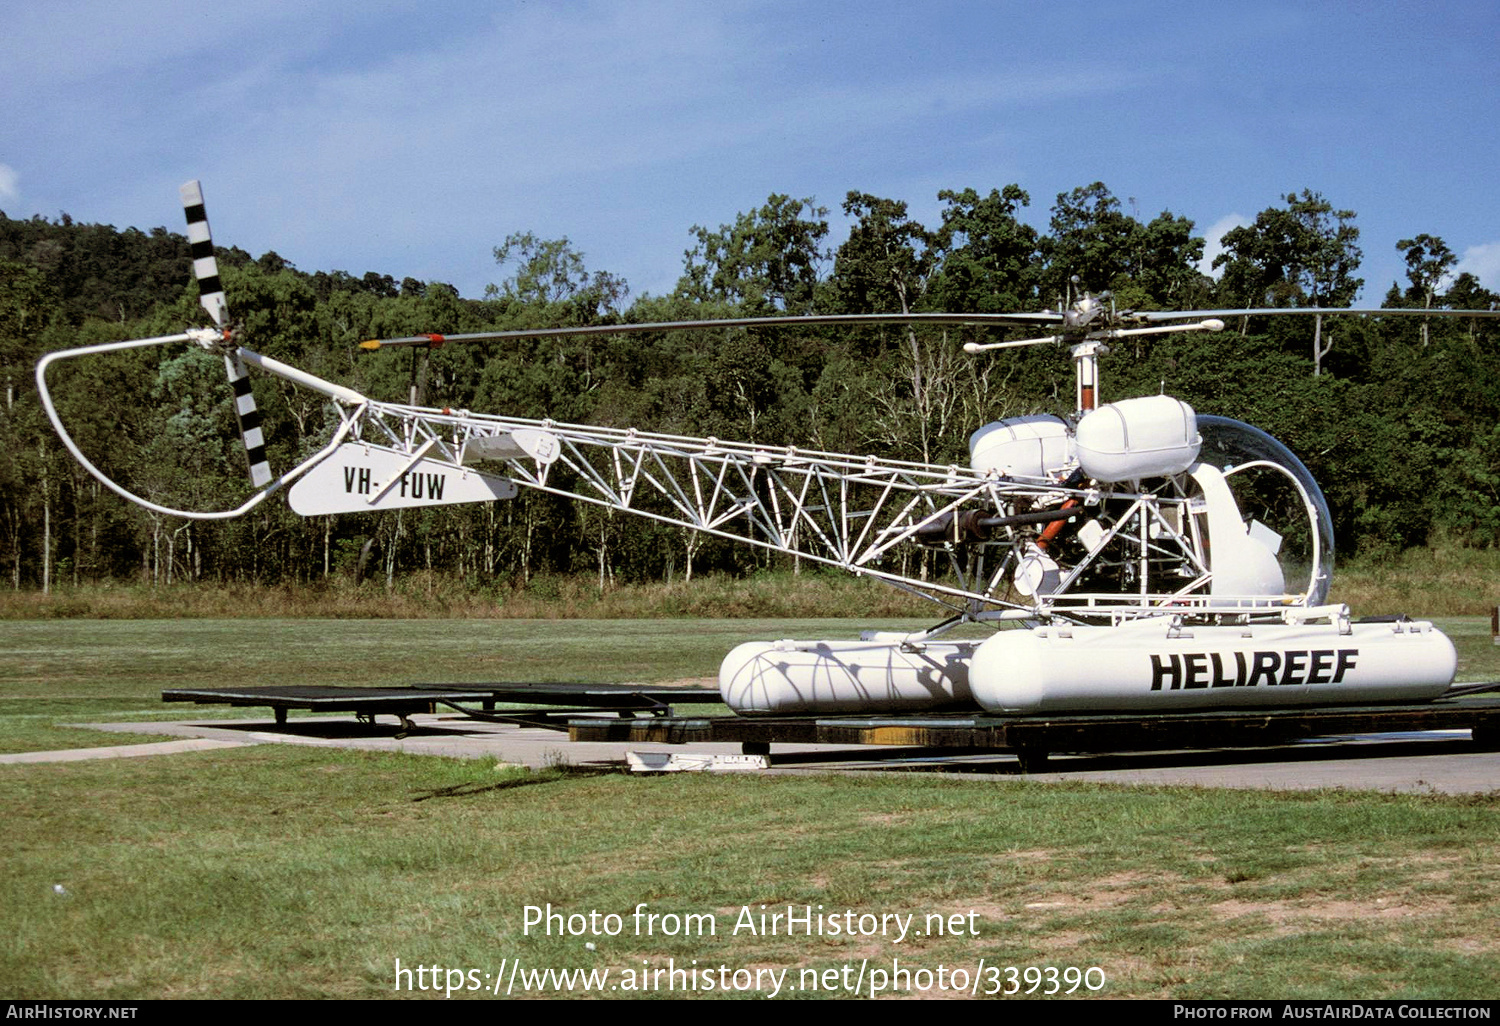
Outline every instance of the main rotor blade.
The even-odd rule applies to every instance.
[[[1310,316],[1372,316],[1500,317],[1500,310],[1464,310],[1448,308],[1423,309],[1417,308],[1340,308],[1295,307],[1291,308],[1255,308],[1210,310],[1135,312],[1133,317],[1152,322],[1169,320],[1214,318],[1223,319],[1236,317],[1293,315]]]
[[[574,336],[606,336],[729,328],[878,325],[883,324],[918,325],[947,325],[981,327],[1030,326],[1063,324],[1064,316],[1055,312],[998,314],[970,313],[857,314],[781,316],[520,329],[445,335],[436,333],[363,341],[359,347],[370,350],[416,346],[436,348],[446,344],[517,339]],[[1390,308],[1358,309],[1303,307],[1134,312],[1120,315],[1117,321],[1145,323],[1271,315],[1434,316],[1500,317],[1500,311],[1431,310]]]
[[[981,314],[918,313],[914,314],[859,314],[782,316],[584,326],[559,328],[522,329],[449,335],[428,334],[361,342],[359,347],[372,350],[390,347],[413,346],[435,347],[450,343],[564,336],[600,336],[726,328],[862,325],[877,324],[926,324],[989,327],[1062,323],[1061,315],[1053,313],[1019,314]]]

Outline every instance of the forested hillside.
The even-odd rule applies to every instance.
[[[229,306],[248,347],[384,399],[404,400],[415,382],[431,405],[940,462],[966,462],[968,433],[999,417],[1072,408],[1072,372],[1066,352],[1045,347],[966,357],[974,329],[777,329],[541,340],[369,354],[360,340],[416,333],[712,318],[779,312],[1028,312],[1058,305],[1071,279],[1132,309],[1346,305],[1362,287],[1356,216],[1305,190],[1228,234],[1213,278],[1196,269],[1205,245],[1191,221],[1165,211],[1143,222],[1098,183],[1057,196],[1045,233],[1022,220],[1031,199],[1019,188],[943,191],[940,224],[917,224],[901,201],[850,192],[842,207],[854,223],[847,241],[833,244],[824,207],[782,195],[717,227],[692,227],[681,279],[671,295],[633,297],[621,277],[590,267],[570,243],[517,232],[495,247],[497,284],[478,300],[441,283],[295,268],[276,255],[219,250]],[[536,493],[493,505],[299,519],[276,500],[235,522],[188,522],[147,512],[108,493],[65,453],[38,406],[32,368],[42,352],[94,342],[174,333],[204,321],[180,233],[0,217],[0,571],[13,589],[116,579],[292,582],[334,575],[397,576],[418,568],[488,583],[562,572],[641,582],[708,570],[742,573],[778,558]],[[1249,420],[1285,441],[1324,483],[1341,552],[1394,550],[1429,544],[1493,546],[1500,537],[1500,323],[1466,319],[1285,319],[1235,322],[1224,333],[1120,343],[1102,365],[1105,399],[1168,391],[1205,412]],[[228,508],[249,490],[221,361],[185,348],[126,353],[59,366],[53,384],[61,411],[92,460],[142,495],[175,508]],[[1455,254],[1416,224],[1401,245],[1410,273],[1385,296],[1388,307],[1491,309],[1500,299],[1469,275],[1452,276]],[[326,441],[331,424],[319,397],[261,377],[255,384],[273,467],[283,471]]]

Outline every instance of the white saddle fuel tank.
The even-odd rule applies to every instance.
[[[1003,420],[986,424],[971,435],[969,442],[972,468],[981,473],[995,472],[1004,477],[1050,478],[1055,474],[1066,470],[1074,461],[1074,445],[1069,424],[1059,416],[1037,415]]]
[[[1125,400],[1105,405],[1089,412],[1079,421],[1075,433],[1075,443],[1079,464],[1088,476],[1100,482],[1115,482],[1179,474],[1197,461],[1201,445],[1195,413],[1191,406],[1172,397],[1160,395]]]
[[[971,467],[982,473],[993,471],[1007,477],[1058,479],[1074,466],[1080,466],[1090,478],[1107,483],[1170,475],[1184,471],[1197,460],[1201,444],[1194,410],[1187,404],[1169,396],[1152,396],[1107,404],[1085,414],[1075,428],[1059,416],[1041,415],[1006,419],[985,425],[970,436]]]

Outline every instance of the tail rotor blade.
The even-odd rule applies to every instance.
[[[194,273],[199,285],[201,303],[219,329],[227,329],[229,321],[226,300],[218,270],[200,183],[196,179],[181,186],[180,191],[187,223]],[[248,461],[251,483],[256,489],[269,484],[272,479],[261,428],[261,420],[245,366],[236,348],[230,348],[224,355],[227,376],[235,397],[235,408]]]
[[[254,487],[259,488],[269,484],[272,478],[261,427],[261,418],[251,389],[248,374],[243,364],[236,353],[224,355],[226,370],[235,395],[235,405],[248,462],[251,482]]]
[[[222,328],[228,323],[227,306],[217,266],[200,183],[195,179],[181,186],[180,191],[188,227],[188,236],[194,273],[200,288],[200,302],[213,319],[216,326]]]

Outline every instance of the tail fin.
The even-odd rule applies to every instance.
[[[218,328],[227,332],[229,320],[226,300],[220,279],[200,183],[196,179],[181,186],[180,191],[187,223],[194,273],[199,283],[200,301]],[[242,440],[246,451],[252,485],[258,489],[272,480],[261,428],[261,420],[250,385],[248,374],[236,347],[228,347],[224,354],[227,377],[234,393]]]

